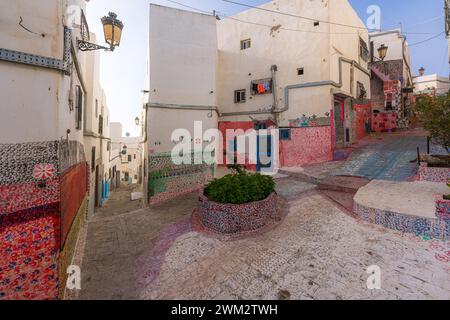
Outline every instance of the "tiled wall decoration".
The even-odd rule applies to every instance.
[[[450,168],[429,167],[426,163],[421,163],[418,172],[419,181],[423,181],[438,182],[447,183],[445,182],[450,181]]]
[[[272,193],[269,197],[261,201],[238,205],[228,204],[223,204],[209,201],[205,195],[200,191],[198,206],[196,214],[204,227],[216,232],[226,234],[230,234],[257,230],[265,226],[270,219],[275,219],[277,214],[277,197],[276,193]]]
[[[178,165],[174,164],[170,154],[163,153],[165,154],[158,154],[150,155],[149,160],[149,180],[148,185],[149,199],[149,203],[153,205],[167,201],[182,195],[199,189],[204,186],[207,182],[211,180],[214,175],[214,166],[205,164],[198,165],[196,164],[186,164]]]
[[[60,231],[59,204],[54,204],[12,213],[0,215],[0,300],[5,299],[57,299],[58,269],[57,265]]]
[[[86,196],[87,182],[87,172],[83,145],[78,142],[56,141],[0,145],[0,299],[58,299],[58,262],[61,245],[62,233],[69,234],[75,217],[70,212],[77,212]],[[66,175],[71,177],[67,183]]]
[[[331,126],[322,126],[319,127],[291,128],[291,140],[284,140],[280,141],[280,162],[283,167],[293,167],[329,161],[333,160]]]
[[[383,112],[379,113],[373,113],[372,116],[372,124],[371,122],[372,131],[377,132],[382,132],[395,130],[397,127],[397,114],[394,112]]]

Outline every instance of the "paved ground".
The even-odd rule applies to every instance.
[[[417,146],[422,152],[426,152],[426,139],[421,132],[412,132],[413,135],[407,136],[399,134],[383,134],[367,138],[363,143],[366,143],[361,147],[353,150],[348,160],[342,163],[342,165],[331,171],[331,175],[344,175],[365,177],[371,179],[398,181],[406,181],[412,176],[416,174],[417,166],[417,162],[410,162],[417,159]]]
[[[147,209],[141,209],[127,199],[129,190],[113,194],[108,206],[99,211],[87,225],[86,247],[82,261],[82,290],[78,297],[82,299],[272,299],[280,298],[303,299],[450,299],[450,242],[423,239],[359,221],[353,218],[340,206],[318,191],[315,184],[301,181],[298,177],[276,179],[278,193],[288,200],[289,213],[282,223],[270,231],[240,240],[226,241],[194,231],[190,222],[190,216],[196,204],[196,193]],[[415,149],[422,136],[404,136],[400,134],[385,137],[380,140],[371,138],[364,142],[360,149],[355,149],[347,162],[332,163],[313,167],[316,175],[326,177],[330,172],[405,180],[413,173],[413,166],[408,163],[415,158]],[[367,289],[367,268],[374,264],[381,268],[381,290],[372,291]]]
[[[225,242],[185,229],[185,233],[174,238],[164,255],[164,261],[157,272],[152,267],[156,260],[151,249],[144,254],[139,263],[138,275],[143,289],[139,297],[146,299],[277,299],[281,291],[287,291],[293,299],[450,299],[450,284],[449,263],[437,260],[436,255],[450,248],[437,241],[426,242],[417,238],[403,236],[385,229],[358,222],[345,214],[319,195],[310,195],[292,202],[288,217],[278,228],[250,239]],[[372,265],[379,265],[382,273],[382,289],[375,291],[368,290],[366,269]],[[162,242],[169,241],[167,235],[163,235]]]
[[[437,241],[427,241],[354,220],[315,191],[310,184],[294,181],[290,178],[278,180],[278,191],[290,198],[289,216],[275,229],[248,239],[229,241],[223,241],[193,231],[189,219],[191,210],[195,205],[196,195],[192,194],[166,204],[144,210],[107,216],[89,222],[86,252],[83,261],[81,299],[220,299],[224,298],[265,299],[277,299],[280,292],[288,291],[291,299],[432,299],[450,299],[450,244]],[[377,264],[382,269],[382,290],[371,291],[366,288],[366,267]],[[298,192],[292,192],[292,184]]]

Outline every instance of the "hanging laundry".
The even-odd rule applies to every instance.
[[[266,90],[263,84],[261,83],[259,83],[258,86],[258,94],[262,94],[266,92]]]
[[[265,87],[266,92],[270,92],[271,90],[271,86],[270,81],[266,81],[263,83],[264,89]]]

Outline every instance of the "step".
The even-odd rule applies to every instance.
[[[355,194],[361,188],[368,184],[370,180],[366,178],[353,176],[330,176],[326,178],[321,180],[320,180],[317,187],[321,190],[337,191],[351,193]]]

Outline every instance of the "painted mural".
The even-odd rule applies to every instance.
[[[43,142],[0,145],[0,240],[0,299],[58,299],[59,295],[59,267],[61,249],[70,250],[63,247],[64,240],[71,231],[72,225],[86,195],[87,188],[78,188],[78,182],[87,186],[87,173],[83,146],[79,142],[51,141]],[[74,190],[81,190],[79,195],[73,197]],[[77,188],[72,187],[76,184]]]

